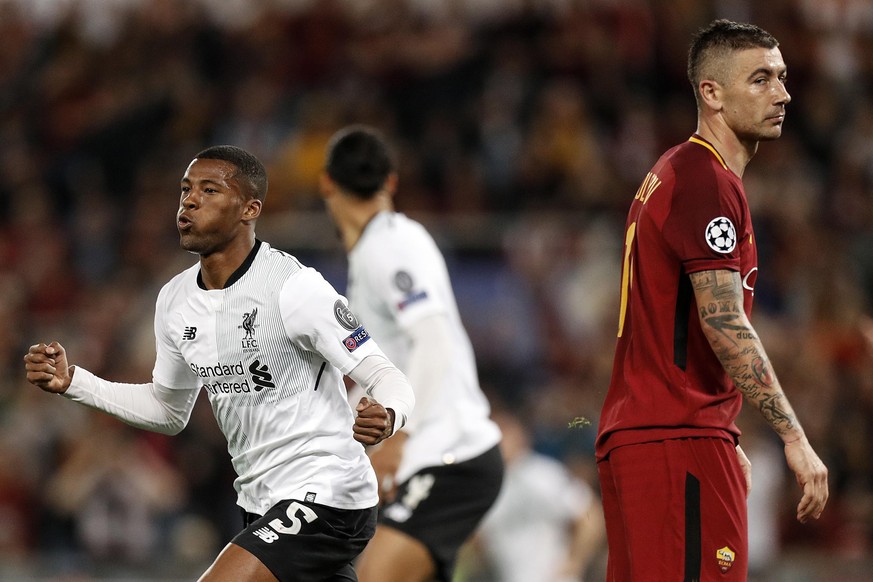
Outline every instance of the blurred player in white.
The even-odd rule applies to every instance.
[[[352,563],[374,533],[378,498],[377,481],[362,444],[376,444],[402,426],[415,401],[406,377],[390,363],[335,290],[317,272],[255,237],[255,227],[268,189],[265,167],[251,154],[233,146],[216,146],[198,153],[182,177],[177,223],[182,248],[198,255],[200,261],[170,280],[158,295],[155,317],[157,358],[151,384],[120,384],[101,379],[79,366],[69,366],[64,348],[58,342],[34,344],[25,357],[27,380],[41,388],[108,413],[136,427],[174,435],[186,427],[200,389],[205,390],[238,475],[234,483],[246,525],[201,577],[201,581],[351,582],[357,580]],[[367,394],[357,405],[357,418],[347,402],[343,373],[362,384]]]
[[[498,582],[577,582],[583,580],[605,544],[605,528],[601,504],[591,486],[573,475],[563,463],[532,449],[528,432],[515,415],[507,411],[498,411],[493,416],[504,434],[501,446],[506,464],[506,474],[503,489],[494,507],[484,520],[475,538],[475,548],[488,565],[488,569]]]
[[[480,388],[472,346],[460,318],[444,258],[423,226],[392,209],[397,180],[394,157],[385,139],[371,127],[353,126],[339,131],[330,141],[320,189],[349,256],[348,298],[351,306],[391,360],[407,375],[416,395],[416,408],[402,432],[369,453],[381,485],[382,507],[375,536],[362,555],[357,567],[362,582],[415,582],[433,580],[450,581],[459,548],[472,533],[499,493],[504,468],[499,450],[500,430],[490,418],[490,406]]]

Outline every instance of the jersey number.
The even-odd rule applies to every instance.
[[[621,283],[620,308],[618,330],[618,337],[622,337],[628,304],[631,285],[632,269],[632,253],[636,227],[636,222],[631,223],[626,232]]]

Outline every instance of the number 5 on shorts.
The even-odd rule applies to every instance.
[[[302,514],[302,517],[308,524],[319,518],[313,509],[293,500],[288,506],[286,510],[286,515],[291,522],[291,526],[286,526],[281,519],[277,518],[269,522],[270,527],[274,529],[277,533],[294,535],[300,532],[303,525],[298,513]]]

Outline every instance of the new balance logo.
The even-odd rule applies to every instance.
[[[258,537],[263,541],[269,544],[279,539],[279,535],[274,531],[268,527],[264,527],[254,531],[253,534]]]
[[[196,338],[197,327],[189,326],[190,327],[185,327],[182,338],[184,340],[192,340]]]

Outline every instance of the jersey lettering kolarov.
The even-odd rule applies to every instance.
[[[620,445],[692,436],[714,436],[736,440],[740,432],[735,423],[743,399],[703,335],[689,274],[705,270],[725,269],[739,272],[743,281],[745,313],[750,315],[757,270],[757,255],[748,204],[740,177],[731,172],[713,146],[695,134],[690,140],[667,151],[648,174],[631,204],[626,226],[622,272],[618,337],[612,377],[600,420],[596,449],[598,460]]]
[[[408,371],[410,340],[406,330],[424,318],[437,314],[446,315],[451,329],[451,364],[439,389],[430,402],[427,411],[417,409],[412,415],[426,413],[416,423],[405,445],[403,458],[396,476],[401,483],[423,468],[472,459],[496,445],[500,438],[500,430],[490,419],[490,406],[480,388],[473,349],[460,317],[444,259],[432,238],[420,224],[399,213],[381,212],[372,219],[349,255],[349,280],[347,292],[352,310],[357,314],[390,360],[404,372]]]
[[[296,258],[259,241],[240,271],[242,275],[222,290],[205,290],[198,285],[199,263],[184,271],[164,286],[157,300],[155,326],[157,357],[153,375],[155,382],[171,388],[189,388],[194,384],[205,390],[219,426],[225,436],[238,478],[234,482],[239,504],[246,511],[262,515],[280,500],[295,499],[314,502],[341,509],[360,509],[375,506],[378,501],[376,479],[364,449],[352,436],[353,414],[341,379],[367,355],[381,352],[346,306],[344,300],[316,271],[299,263]]]

